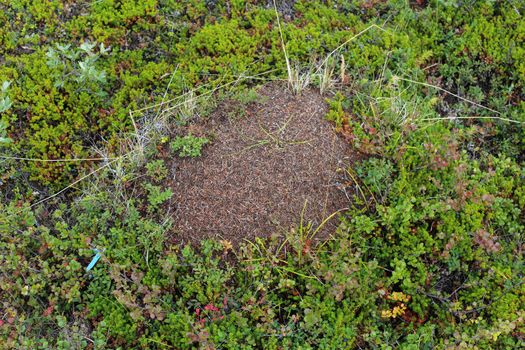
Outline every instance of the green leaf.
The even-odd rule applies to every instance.
[[[90,41],[85,41],[80,47],[81,50],[87,53],[91,53],[93,48],[97,45],[94,43],[88,42]]]

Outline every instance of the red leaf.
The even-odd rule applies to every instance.
[[[50,316],[52,313],[54,309],[54,305],[50,305],[49,307],[44,310],[43,315],[45,317]]]

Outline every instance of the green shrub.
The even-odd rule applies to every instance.
[[[148,197],[149,209],[153,211],[153,210],[157,209],[159,205],[170,199],[173,194],[171,190],[169,189],[162,191],[160,186],[157,186],[147,183],[143,186],[148,192]]]
[[[180,157],[197,157],[201,156],[201,151],[204,145],[210,142],[207,138],[203,137],[196,137],[191,134],[183,137],[178,136],[170,143],[170,147],[173,152],[177,152]]]
[[[82,89],[86,89],[94,94],[99,94],[103,97],[107,94],[101,88],[106,81],[106,76],[105,72],[98,70],[96,66],[96,62],[100,57],[108,53],[109,49],[105,48],[104,44],[100,44],[99,48],[99,52],[95,53],[93,49],[96,47],[96,43],[91,43],[87,41],[77,48],[70,48],[70,45],[64,45],[56,44],[56,50],[53,48],[49,48],[46,54],[47,60],[47,65],[56,73],[55,78],[55,87],[63,88],[68,79],[72,79],[76,82],[82,85]]]
[[[157,160],[151,161],[145,165],[146,169],[146,175],[150,177],[155,181],[158,182],[165,179],[166,178],[168,174],[168,170],[165,165],[164,161],[161,159]]]

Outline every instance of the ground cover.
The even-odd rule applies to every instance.
[[[220,349],[224,348],[383,349],[518,349],[524,345],[525,294],[523,252],[525,192],[524,161],[524,5],[519,1],[169,1],[0,1],[0,349]],[[256,205],[242,206],[246,197]],[[234,152],[231,163],[223,156]]]

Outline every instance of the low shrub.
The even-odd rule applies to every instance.
[[[210,142],[207,138],[203,137],[197,137],[190,134],[183,137],[178,136],[170,143],[170,147],[172,151],[177,153],[180,157],[197,157],[201,156],[201,151],[204,145]]]

